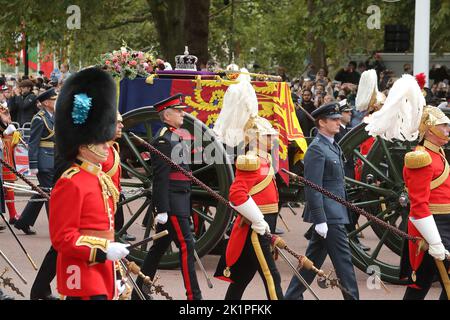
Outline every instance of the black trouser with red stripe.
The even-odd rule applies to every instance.
[[[225,300],[241,300],[245,290],[257,271],[260,275],[265,287],[266,293],[269,300],[278,300],[283,299],[283,295],[281,287],[281,278],[273,257],[272,253],[270,240],[263,236],[258,235],[250,228],[245,245],[237,263],[233,267],[233,273],[235,273],[234,282],[230,284],[225,296]],[[277,214],[265,214],[264,217],[271,230],[275,229]]]
[[[156,224],[156,233],[166,230],[169,230],[169,235],[161,238],[155,241],[149,251],[144,261],[142,268],[143,273],[153,279],[156,273],[160,260],[170,245],[172,240],[174,241],[179,250],[180,264],[188,301],[189,300],[202,300],[201,291],[199,287],[195,270],[194,239],[190,227],[189,216],[183,217],[173,215],[169,215],[168,221],[165,225]],[[136,282],[141,289],[142,283],[140,277]],[[133,299],[139,299],[136,293],[133,290]]]

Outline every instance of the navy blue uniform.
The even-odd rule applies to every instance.
[[[29,142],[29,148],[28,152],[30,169],[38,169],[37,177],[39,182],[39,186],[45,190],[47,190],[51,188],[53,184],[54,166],[54,120],[52,115],[47,111],[41,109],[33,118],[31,125],[31,130]],[[15,225],[19,230],[28,226],[33,226],[38,216],[44,202],[29,202],[23,212],[20,218]],[[35,195],[30,198],[33,199],[41,199],[40,195]],[[48,215],[48,201],[45,204]]]
[[[337,202],[308,187],[305,187],[306,203],[304,214],[304,221],[315,225],[326,222],[328,227],[328,232],[325,239],[314,231],[306,251],[306,255],[316,266],[320,269],[328,253],[331,259],[337,275],[343,285],[351,294],[343,293],[344,299],[358,299],[359,295],[345,226],[349,221],[347,209]],[[320,186],[341,198],[346,198],[344,175],[344,167],[342,151],[336,142],[333,143],[319,133],[308,148],[304,158],[305,170],[305,178]],[[305,288],[296,277],[293,277],[285,295],[285,299],[302,299]],[[312,271],[302,270],[301,274],[309,284],[316,277]]]
[[[145,259],[142,269],[143,273],[153,279],[161,258],[167,250],[173,239],[179,250],[180,264],[188,301],[193,300],[202,299],[201,292],[198,283],[194,264],[195,260],[194,253],[194,240],[190,226],[191,204],[191,182],[187,177],[175,170],[161,158],[156,155],[152,157],[152,166],[154,175],[153,180],[153,210],[155,216],[159,213],[168,213],[168,222],[165,224],[156,224],[156,232],[160,232],[164,230],[168,230],[170,234],[155,241],[149,251]],[[166,124],[165,126],[160,129],[152,143],[152,145],[186,170],[191,171],[188,162],[190,155],[190,150],[178,133],[176,129]],[[138,285],[142,286],[142,281],[138,278]],[[138,298],[134,293],[133,297]]]

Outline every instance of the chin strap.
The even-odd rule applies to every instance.
[[[450,137],[446,136],[443,132],[436,128],[436,126],[433,126],[429,129],[431,133],[432,133],[439,138],[446,141],[450,141]]]
[[[88,144],[90,145],[87,145],[88,150],[90,151],[97,156],[104,158],[105,158],[109,155],[101,149],[97,147],[99,146],[92,144]]]

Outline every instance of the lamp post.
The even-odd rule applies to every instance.
[[[429,65],[430,43],[430,0],[416,0],[415,5],[415,21],[414,44],[414,74],[425,73],[426,77],[426,86],[430,85],[429,84]]]

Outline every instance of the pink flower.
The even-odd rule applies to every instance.
[[[110,65],[111,62],[108,60],[106,60],[105,63],[106,65]]]
[[[141,59],[144,57],[144,54],[141,52],[138,53],[138,58]]]
[[[134,60],[133,60],[129,62],[129,65],[134,66],[138,65],[136,64],[138,63]]]
[[[113,58],[112,62],[113,60],[113,63],[115,63],[119,60],[117,58]]]

